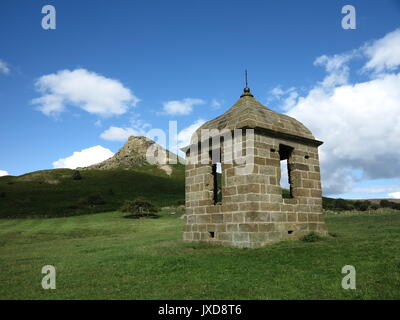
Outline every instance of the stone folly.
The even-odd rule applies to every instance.
[[[286,115],[277,113],[264,106],[255,99],[249,89],[245,88],[244,92],[236,103],[222,115],[204,124],[193,135],[190,146],[182,149],[186,155],[186,221],[183,234],[184,241],[195,242],[205,242],[211,244],[247,248],[256,248],[283,240],[296,239],[310,232],[326,235],[327,231],[322,211],[322,202],[318,148],[321,144],[302,123]],[[281,174],[281,162],[285,160],[290,188],[283,194],[280,184]],[[234,137],[239,128],[241,133],[238,138],[227,139],[228,135]],[[203,133],[209,129],[211,133],[206,140]],[[239,160],[249,160],[245,165]],[[221,167],[221,175],[217,172]]]

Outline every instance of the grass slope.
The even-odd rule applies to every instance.
[[[55,219],[0,219],[0,299],[7,299],[400,299],[400,262],[399,251],[400,213],[378,214],[329,215],[326,220],[330,232],[335,233],[337,237],[327,237],[323,241],[312,243],[297,241],[284,242],[260,249],[237,249],[186,243],[181,242],[181,232],[183,221],[164,212],[159,219],[132,220],[123,218],[120,213],[112,212]],[[57,267],[57,290],[41,290],[41,267],[49,264]],[[342,276],[341,270],[344,265],[354,265],[357,271],[357,290],[342,290],[341,285]]]
[[[0,178],[0,218],[9,217],[56,217],[117,210],[126,199],[133,199],[138,196],[144,196],[156,205],[161,206],[175,205],[179,201],[184,201],[184,166],[179,164],[174,166],[173,174],[169,176],[163,171],[154,166],[145,166],[132,170],[117,169],[111,170],[87,170],[81,171],[82,180],[72,180],[74,170],[62,169],[39,171],[16,177],[7,176]],[[104,203],[99,203],[90,200],[93,196],[102,199]]]

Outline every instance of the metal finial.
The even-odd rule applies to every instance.
[[[248,86],[248,78],[247,69],[245,69],[245,86],[243,94],[242,93],[241,97],[245,96],[249,96],[253,97],[253,96],[250,91],[250,88]]]

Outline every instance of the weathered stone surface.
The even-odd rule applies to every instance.
[[[186,169],[186,223],[183,234],[184,241],[201,241],[217,245],[231,246],[241,248],[254,248],[289,239],[296,239],[312,231],[325,235],[327,231],[322,212],[322,205],[318,149],[320,144],[304,126],[296,120],[269,110],[254,99],[250,92],[246,92],[234,106],[223,115],[204,124],[200,129],[225,129],[232,130],[251,127],[255,128],[254,136],[243,136],[242,141],[234,144],[234,148],[230,145],[221,144],[222,159],[228,162],[222,164],[222,203],[215,203],[214,194],[214,180],[211,163],[195,164],[187,164]],[[287,159],[290,172],[293,199],[282,198],[282,190],[280,184],[280,159]],[[243,164],[232,162],[232,155],[223,153],[232,151],[242,159],[250,159],[250,154],[254,154],[253,167],[245,174],[238,174],[238,168],[243,168]],[[198,154],[190,153],[190,159],[200,158]],[[202,155],[208,156],[209,150],[201,150]],[[289,155],[287,150],[292,150]]]

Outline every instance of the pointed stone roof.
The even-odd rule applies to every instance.
[[[309,140],[316,140],[312,134],[302,123],[291,117],[273,111],[263,105],[254,98],[249,88],[245,88],[244,92],[236,103],[228,110],[220,116],[203,124],[195,133],[200,137],[201,131],[203,129],[216,129],[221,130],[226,129],[231,130],[245,128],[263,129],[268,132],[275,135],[282,135],[290,137],[297,137]]]

